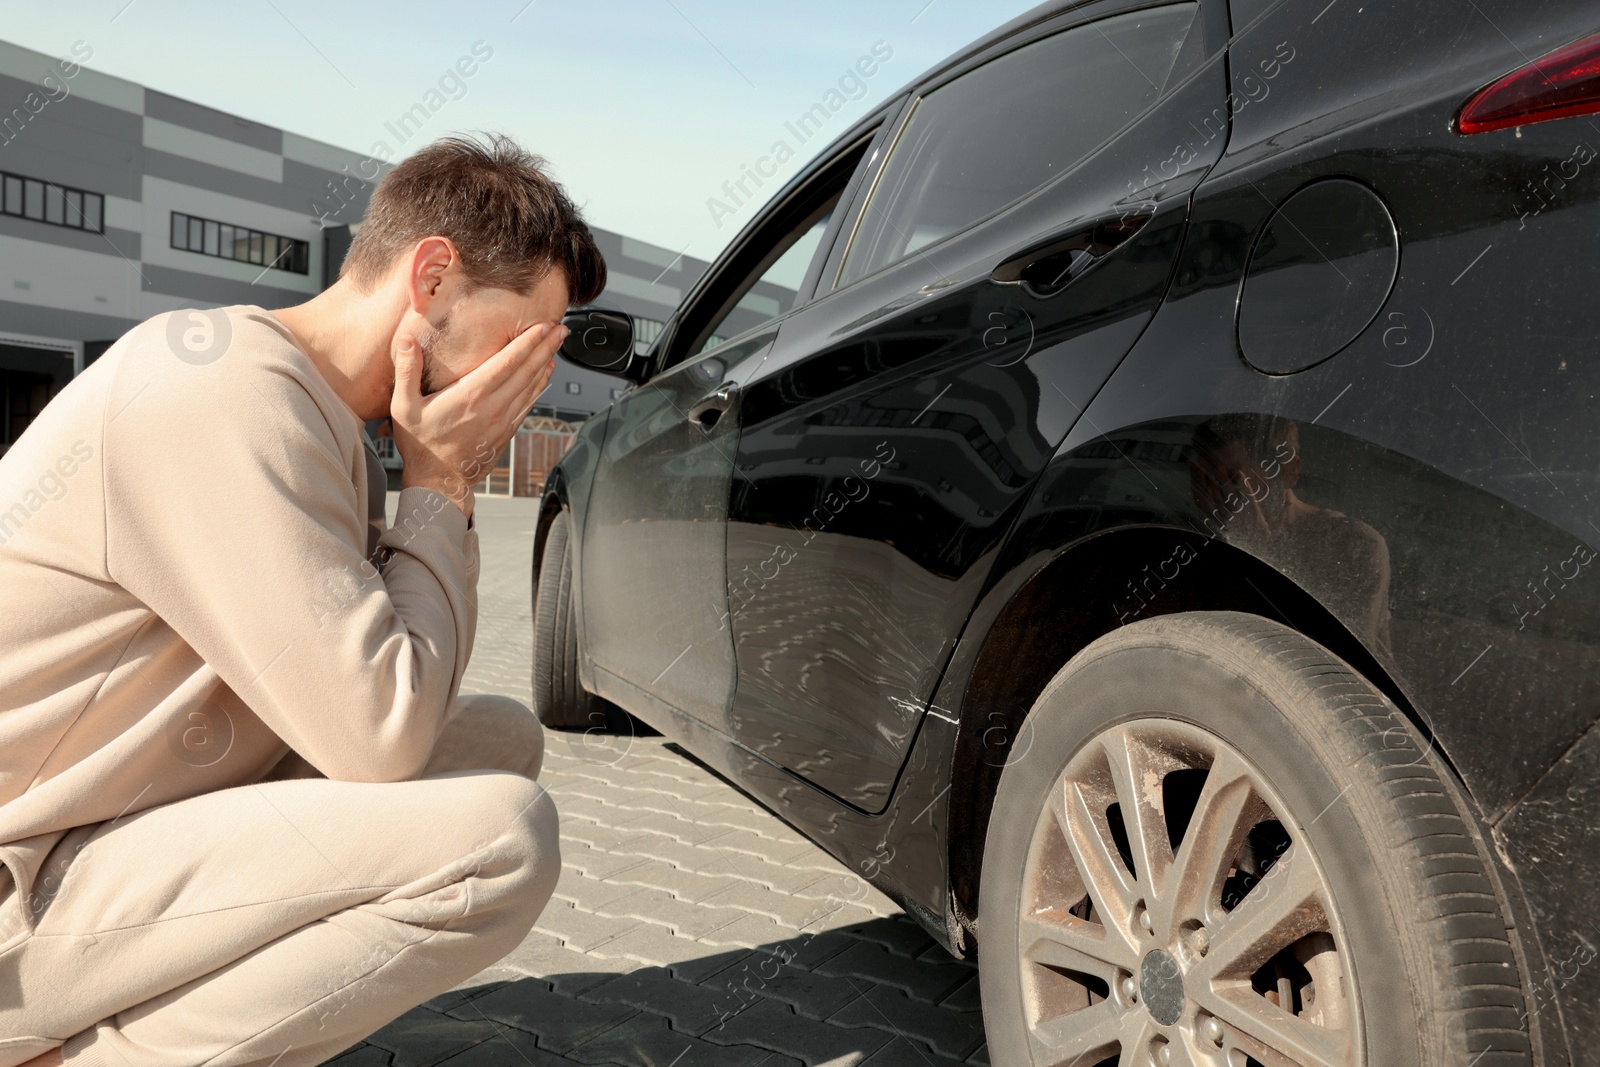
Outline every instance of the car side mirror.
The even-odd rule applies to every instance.
[[[634,348],[635,331],[632,317],[622,312],[603,309],[585,309],[567,313],[562,322],[570,331],[560,350],[560,354],[576,365],[615,376],[630,377],[629,371],[636,364]]]

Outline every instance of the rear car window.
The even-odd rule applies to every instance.
[[[982,220],[1059,176],[1115,135],[1159,97],[1199,11],[1197,3],[1180,3],[1106,18],[1063,31],[992,60],[919,99],[894,143],[842,266],[837,284],[845,286]]]

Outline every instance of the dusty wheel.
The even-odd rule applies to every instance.
[[[1321,647],[1279,624],[1236,613],[1193,613],[1140,622],[1097,640],[1063,668],[1036,702],[1001,780],[988,830],[980,891],[980,973],[990,1057],[995,1064],[1367,1067],[1508,1067],[1531,1064],[1520,972],[1492,884],[1454,786],[1406,720],[1369,684]]]
[[[547,727],[562,729],[603,729],[607,724],[606,703],[583,689],[578,676],[578,638],[572,592],[572,560],[570,548],[570,513],[563,510],[548,529],[534,593],[533,684],[533,708],[539,721]]]

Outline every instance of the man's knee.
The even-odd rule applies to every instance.
[[[518,938],[532,925],[552,894],[561,870],[558,815],[552,798],[541,785],[521,775],[496,773],[480,776],[485,795],[484,810],[475,814],[499,829],[481,862],[477,876],[490,882],[507,903],[508,911],[520,919]]]
[[[434,751],[424,773],[435,774],[461,770],[505,770],[533,779],[540,773],[544,752],[544,730],[528,706],[510,697],[494,694],[460,696],[435,745]]]

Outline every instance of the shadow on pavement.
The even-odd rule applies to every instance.
[[[836,930],[624,971],[602,970],[492,980],[447,993],[411,1011],[334,1061],[342,1067],[429,1067],[446,1062],[457,1067],[541,1067],[560,1064],[615,1064],[639,1067],[778,1067],[785,1064],[938,1067],[962,1063],[986,1064],[975,967],[948,955],[908,920],[876,919]],[[595,958],[600,967],[630,967],[631,961]]]

